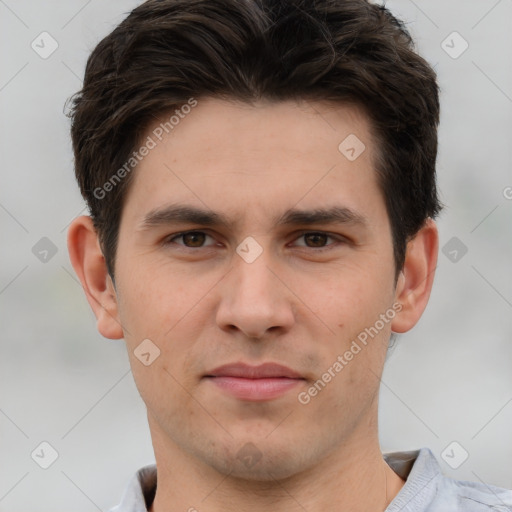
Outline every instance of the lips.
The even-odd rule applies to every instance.
[[[240,362],[219,367],[205,375],[205,379],[215,385],[217,389],[240,400],[251,401],[268,401],[282,396],[305,381],[299,373],[285,366],[275,363],[267,363],[257,366],[251,366]]]
[[[242,363],[234,363],[221,366],[210,372],[206,377],[234,377],[250,379],[279,378],[302,379],[302,376],[298,373],[285,366],[275,363],[267,363],[257,366],[252,366]]]

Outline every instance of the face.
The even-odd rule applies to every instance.
[[[253,106],[214,99],[200,99],[196,107],[138,164],[126,199],[120,225],[115,274],[118,318],[123,327],[135,381],[147,407],[152,435],[170,450],[178,450],[223,473],[260,480],[289,476],[317,465],[329,456],[375,435],[379,383],[394,315],[398,314],[391,229],[374,168],[375,146],[366,117],[354,107],[307,102],[259,103]],[[158,122],[144,136],[151,135]]]

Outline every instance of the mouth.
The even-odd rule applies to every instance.
[[[267,363],[257,366],[250,366],[242,363],[220,366],[203,377],[223,392],[241,400],[254,401],[265,401],[274,399],[282,396],[306,380],[297,372],[287,367],[274,363]]]

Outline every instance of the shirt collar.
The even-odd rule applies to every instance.
[[[390,467],[402,478],[406,481],[403,487],[390,504],[385,512],[404,512],[422,510],[426,510],[428,505],[435,497],[439,480],[442,476],[441,469],[435,457],[429,448],[424,448],[414,451],[385,453],[383,457]]]

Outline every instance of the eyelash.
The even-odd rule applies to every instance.
[[[326,232],[320,231],[301,231],[295,240],[309,234],[314,234],[325,235],[326,237],[336,241],[338,243],[332,243],[323,247],[309,247],[305,245],[300,247],[313,250],[316,252],[321,252],[329,250],[341,243],[346,243],[347,241],[342,237],[336,236]],[[173,244],[173,240],[183,237],[188,234],[204,234],[213,238],[213,237],[204,231],[196,230],[190,230],[192,231],[187,231],[168,236],[163,241],[163,245],[166,246]],[[204,249],[207,247],[189,247],[183,244],[176,244],[187,250],[193,250]]]

